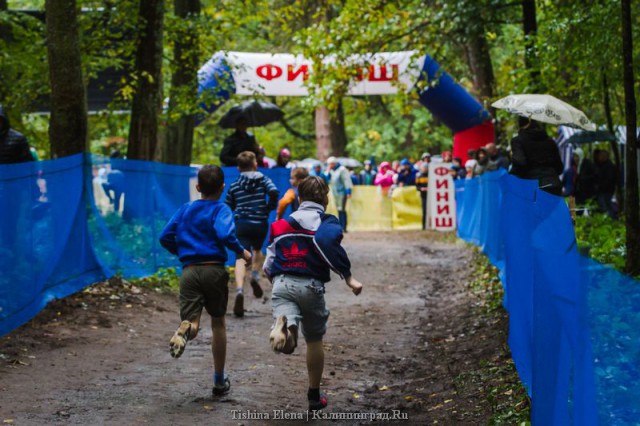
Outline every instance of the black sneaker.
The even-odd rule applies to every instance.
[[[254,296],[257,298],[261,298],[263,295],[263,291],[257,279],[255,278],[251,278],[250,282],[251,288],[252,286]]]
[[[238,317],[243,317],[244,313],[244,297],[242,293],[237,293],[236,295],[233,312]]]
[[[316,411],[321,410],[327,407],[328,403],[328,401],[326,395],[322,394],[321,393],[319,400],[309,400],[309,411]]]
[[[230,381],[228,377],[225,377],[223,383],[219,384],[215,384],[212,390],[212,394],[214,397],[217,396],[221,396],[229,392],[230,388]]]

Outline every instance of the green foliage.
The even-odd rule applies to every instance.
[[[579,246],[583,252],[599,262],[612,265],[619,270],[624,270],[626,252],[625,247],[625,228],[623,223],[619,221],[614,221],[604,214],[597,213],[589,216],[578,216],[576,219],[575,229],[577,241]]]
[[[481,361],[479,368],[467,376],[457,378],[458,381],[470,380],[475,383],[485,384],[484,393],[492,410],[492,415],[488,423],[490,425],[519,425],[526,426],[530,425],[531,407],[531,402],[519,378],[504,336],[501,353],[491,359]],[[480,297],[480,305],[483,311],[480,315],[497,326],[501,321],[506,322],[506,313],[502,307],[503,293],[503,288],[499,278],[498,271],[478,249],[474,247],[472,279],[470,285],[471,290]]]
[[[129,281],[133,284],[140,287],[150,288],[158,292],[167,293],[177,293],[179,290],[180,276],[175,268],[161,268],[153,275],[137,279],[130,279]]]
[[[472,38],[484,37],[489,45],[496,82],[496,97],[527,91],[530,86],[530,71],[525,69],[521,3],[508,0],[393,0],[322,0],[258,0],[253,2],[229,0],[203,0],[201,16],[190,19],[177,19],[172,12],[173,2],[168,0],[166,6],[163,82],[165,96],[169,96],[171,75],[179,58],[173,58],[175,41],[194,33],[198,34],[196,55],[202,64],[219,50],[302,53],[311,58],[319,65],[327,55],[335,55],[336,61],[312,75],[308,83],[311,95],[307,98],[277,98],[276,102],[286,111],[288,125],[304,137],[294,135],[278,123],[253,130],[271,158],[284,146],[291,148],[295,159],[315,155],[313,109],[322,104],[334,108],[343,101],[350,155],[361,159],[374,153],[378,158],[415,157],[423,150],[440,150],[450,147],[452,134],[415,101],[415,92],[383,97],[373,98],[344,97],[355,70],[349,59],[354,54],[412,49],[433,56],[464,88],[473,92],[473,77],[464,48]],[[604,122],[602,77],[606,73],[610,86],[614,123],[621,123],[623,115],[619,5],[617,0],[583,2],[539,0],[537,4],[538,36],[535,40],[542,87],[582,109],[599,124]],[[14,45],[0,45],[0,74],[4,83],[0,89],[0,99],[12,112],[16,127],[25,133],[45,158],[48,151],[46,120],[30,119],[24,115],[33,99],[48,92],[46,49],[41,22],[18,23],[13,17],[10,26],[19,28],[19,37]],[[83,68],[87,81],[106,68],[130,69],[138,23],[137,19],[139,0],[78,0],[78,5],[91,13],[81,14]],[[113,138],[127,139],[128,115],[116,115],[113,111],[126,110],[135,86],[131,76],[121,82],[120,97],[109,110],[90,119],[89,136],[93,152],[108,153]],[[194,163],[215,163],[227,131],[217,128],[216,123],[229,106],[244,99],[233,98],[195,131]],[[177,103],[163,120],[173,120],[181,114],[195,112],[197,107],[190,90],[172,93]],[[44,0],[16,0],[8,2],[10,8],[44,8]],[[507,135],[513,131],[513,116],[500,113],[498,118]],[[640,62],[640,31],[634,31],[634,45]],[[640,3],[633,2],[633,16],[640,27]],[[7,21],[9,15],[0,13],[0,22]]]
[[[7,12],[0,12],[0,27],[9,34],[9,41],[0,38],[0,102],[10,114],[12,126],[21,131],[32,140],[39,136],[39,132],[32,129],[27,120],[23,120],[24,114],[29,112],[34,101],[39,97],[49,92],[48,83],[47,53],[44,37],[44,24],[35,18],[22,14]]]
[[[494,312],[501,309],[504,295],[503,287],[499,276],[499,272],[497,268],[491,264],[486,256],[482,255],[478,249],[474,247],[474,266],[472,278],[470,286],[473,292],[481,296],[481,305],[485,307],[488,312]]]

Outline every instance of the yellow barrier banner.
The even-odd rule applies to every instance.
[[[374,186],[357,186],[353,188],[352,196],[347,202],[346,208],[348,220],[347,230],[352,231],[392,230],[391,216],[392,208],[391,203],[391,199],[383,193],[380,187]],[[330,191],[328,211],[326,212],[337,216],[337,211],[332,193]]]
[[[392,228],[398,230],[422,230],[422,206],[419,194],[415,186],[395,188],[392,192]]]
[[[378,186],[354,186],[352,196],[347,202],[346,208],[348,219],[347,230],[352,231],[370,231],[399,229],[404,230],[422,230],[422,210],[420,197],[415,187],[395,188],[390,196]],[[327,213],[337,216],[337,211],[333,197],[330,191]]]

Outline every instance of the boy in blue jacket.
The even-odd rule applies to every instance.
[[[325,283],[330,281],[330,269],[343,278],[356,296],[362,291],[362,284],[352,277],[349,258],[341,245],[343,235],[341,226],[336,216],[325,214],[329,189],[321,177],[311,176],[304,179],[298,187],[300,207],[287,218],[274,222],[271,226],[270,242],[263,269],[273,284],[272,296],[273,316],[276,322],[269,337],[274,351],[291,355],[297,345],[298,325],[302,324],[302,333],[307,344],[307,365],[309,380],[308,398],[309,410],[319,410],[327,407],[327,398],[319,390],[324,364],[323,337],[326,331],[329,312],[324,302]]]
[[[229,276],[224,266],[227,259],[226,248],[233,251],[247,263],[251,262],[251,254],[241,246],[236,236],[233,215],[228,206],[219,200],[224,188],[224,173],[218,166],[206,165],[199,170],[197,189],[201,194],[201,199],[184,204],[173,216],[161,232],[160,242],[163,247],[177,256],[184,267],[180,280],[180,315],[182,322],[170,341],[170,353],[175,359],[181,356],[188,341],[194,339],[198,333],[202,309],[205,308],[211,317],[211,324],[213,332],[212,351],[214,363],[214,386],[212,391],[214,395],[222,395],[230,390],[230,381],[224,374],[226,355],[226,340],[225,317],[228,299],[228,284]]]

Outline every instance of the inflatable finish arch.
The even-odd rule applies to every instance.
[[[415,52],[391,52],[357,56],[352,59],[357,71],[355,81],[349,91],[349,95],[370,95],[393,94],[402,88],[408,91],[420,86],[419,100],[433,115],[454,132],[453,155],[465,160],[468,149],[476,149],[494,140],[494,129],[489,112],[450,76],[440,68],[439,64],[428,55],[420,56]],[[211,114],[234,94],[240,95],[305,96],[309,93],[304,85],[313,67],[312,61],[298,55],[231,52],[218,52],[198,71],[198,92],[202,97],[201,107]],[[332,59],[327,57],[326,62],[330,63]]]

